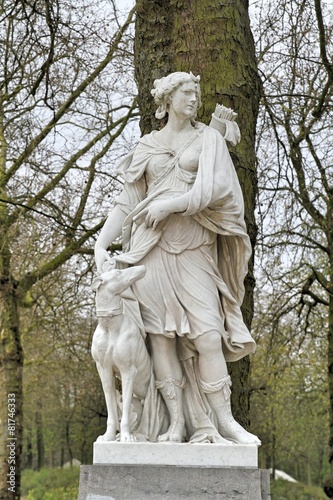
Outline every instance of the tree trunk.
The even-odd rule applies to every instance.
[[[328,353],[327,357],[328,365],[328,380],[330,404],[329,407],[330,429],[329,444],[329,461],[331,468],[331,476],[328,481],[330,488],[331,495],[330,498],[333,498],[333,254],[332,250],[333,246],[333,197],[332,197],[328,206],[327,229],[326,236],[327,234],[327,248],[330,249],[329,262],[330,277],[328,293],[329,300],[328,321]]]
[[[0,386],[1,401],[0,408],[1,433],[0,440],[1,479],[0,490],[0,499],[5,500],[20,499],[20,474],[22,447],[22,380],[23,358],[19,329],[18,296],[16,284],[6,272],[6,267],[2,265],[2,272],[0,276],[1,345],[0,362],[0,375],[1,379]]]
[[[33,456],[32,437],[32,433],[31,428],[26,428],[25,431],[26,447],[27,449],[25,466],[23,465],[24,468],[28,469],[32,469],[33,465]]]
[[[254,45],[249,23],[247,0],[227,0],[223,3],[215,0],[137,0],[137,10],[135,44],[135,74],[138,85],[138,102],[141,114],[140,128],[143,134],[162,126],[154,117],[156,107],[150,94],[154,80],[175,71],[192,71],[195,75],[200,74],[203,106],[199,111],[199,120],[208,124],[217,102],[233,108],[238,114],[238,122],[242,135],[242,142],[230,151],[240,180],[245,200],[245,217],[253,248],[256,240],[256,228],[254,213],[257,185],[255,151],[255,131],[260,95],[260,87],[255,58]],[[248,425],[249,407],[249,389],[248,385],[249,359],[247,358],[229,366],[233,382],[233,403],[235,417],[244,425]],[[253,314],[253,292],[254,284],[252,259],[250,263],[248,276],[245,283],[246,293],[242,309],[247,326],[250,327]]]
[[[20,499],[20,474],[22,450],[22,410],[23,394],[22,387],[23,365],[23,355],[20,336],[19,321],[19,295],[18,284],[11,274],[10,269],[11,260],[8,207],[5,203],[0,202],[0,247],[1,251],[0,264],[0,394],[0,499],[5,500]],[[6,199],[6,194],[1,187],[1,182],[6,170],[6,143],[4,131],[2,100],[0,102],[0,198]]]
[[[333,293],[331,293],[329,299],[329,317],[328,340],[328,380],[329,384],[330,410],[330,433],[329,444],[330,448],[329,457],[329,461],[331,465],[331,474],[333,479]],[[333,270],[333,261],[332,263],[332,272]],[[332,284],[333,282],[333,275],[332,277]]]
[[[73,459],[73,455],[71,447],[70,432],[70,423],[68,422],[66,422],[66,443],[69,459],[70,465],[72,468]]]
[[[43,431],[42,410],[42,404],[39,399],[38,403],[38,407],[35,414],[36,434],[37,457],[37,471],[41,470],[45,465],[45,454],[44,435]]]

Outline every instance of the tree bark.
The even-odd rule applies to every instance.
[[[238,113],[238,122],[242,135],[242,141],[236,147],[231,149],[231,155],[237,171],[243,191],[245,204],[245,217],[250,238],[254,250],[257,230],[254,217],[254,213],[257,185],[255,150],[255,131],[260,95],[260,87],[255,58],[254,45],[249,22],[247,0],[227,0],[223,3],[215,0],[137,0],[137,10],[135,44],[135,74],[138,85],[138,102],[141,114],[140,128],[143,134],[162,126],[154,116],[156,108],[150,93],[154,80],[175,71],[192,71],[195,75],[200,74],[203,106],[199,111],[199,120],[208,124],[217,102],[233,109]],[[244,425],[248,425],[249,409],[249,389],[248,385],[249,359],[245,358],[229,367],[233,381],[233,402],[235,417]],[[242,309],[246,326],[251,327],[253,312],[253,295],[254,283],[252,258],[246,280],[246,293]]]
[[[331,467],[331,477],[333,483],[333,252],[331,252],[330,261],[330,286],[328,318],[328,323],[329,323],[327,336],[328,338],[328,382],[329,386],[330,410],[330,430],[329,445],[330,449],[329,454],[329,460]],[[332,246],[327,247],[333,249],[333,219],[330,226],[332,234],[329,234],[328,243]],[[333,213],[333,206],[332,208],[332,215]]]
[[[33,465],[33,454],[32,439],[32,435],[31,428],[25,429],[26,447],[27,449],[25,466],[23,465],[24,468],[28,469],[32,469]]]
[[[328,366],[328,380],[330,404],[329,407],[329,421],[330,425],[329,446],[329,461],[331,469],[331,476],[328,481],[331,487],[332,496],[329,498],[333,498],[333,249],[333,190],[331,187],[330,194],[331,194],[327,206],[327,216],[326,223],[324,227],[326,233],[328,254],[328,258],[329,280],[327,284],[328,300],[329,303],[328,308],[328,330],[327,334],[328,344],[327,360]],[[326,494],[328,493],[324,490]]]
[[[38,403],[38,407],[36,411],[35,417],[36,431],[36,436],[37,458],[37,471],[41,470],[45,465],[45,455],[44,434],[43,430],[42,407],[42,403],[39,399]]]
[[[0,419],[2,423],[0,429],[0,448],[1,476],[0,499],[18,499],[20,490],[20,477],[19,473],[21,464],[22,440],[22,382],[23,356],[19,331],[19,313],[17,284],[7,272],[2,261],[2,272],[0,276],[0,310],[1,316],[0,320],[1,336],[0,369],[1,382],[0,387]]]

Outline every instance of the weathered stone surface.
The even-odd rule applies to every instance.
[[[229,500],[269,500],[269,471],[252,468],[186,467],[143,465],[91,465],[81,467],[80,492],[77,500],[186,500],[218,499]]]

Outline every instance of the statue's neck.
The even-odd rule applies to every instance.
[[[97,317],[114,316],[122,314],[123,308],[123,304],[120,295],[111,296],[105,296],[105,294],[99,294],[97,291],[96,300],[96,313]]]

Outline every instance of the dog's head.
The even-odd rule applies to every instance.
[[[140,266],[135,266],[124,269],[112,269],[95,278],[92,283],[91,288],[95,291],[105,291],[109,294],[118,295],[122,293],[134,283],[140,279],[145,275],[146,271],[146,267],[142,265]]]

